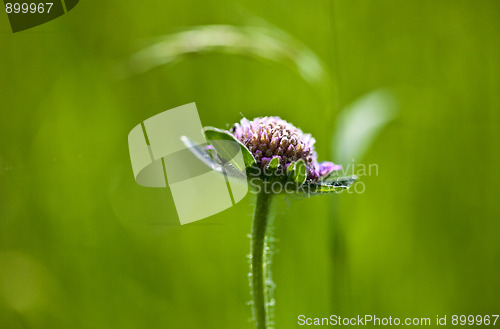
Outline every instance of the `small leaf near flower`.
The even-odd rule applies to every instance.
[[[217,128],[211,127],[205,127],[204,130],[206,136],[209,141],[216,149],[219,155],[223,157],[224,159],[229,161],[233,158],[234,154],[234,150],[228,149],[227,143],[217,143],[218,140],[229,141],[233,141],[239,145],[241,149],[245,165],[245,168],[237,168],[242,170],[256,165],[255,159],[246,146],[244,145],[238,140],[230,133]]]
[[[266,173],[270,173],[268,174],[274,173],[277,171],[280,165],[280,157],[278,156],[274,156],[266,167],[265,169]]]
[[[299,186],[304,184],[307,178],[307,168],[303,159],[301,159],[290,165],[291,167],[293,164],[293,169],[291,170],[290,175],[291,180],[297,184]]]

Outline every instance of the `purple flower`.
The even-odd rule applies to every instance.
[[[342,169],[341,167],[330,162],[324,162],[318,163],[317,159],[317,155],[314,148],[315,140],[310,134],[305,134],[298,128],[277,116],[271,117],[258,117],[250,121],[244,118],[230,129],[230,132],[251,152],[260,168],[264,170],[273,157],[279,157],[280,165],[285,169],[292,163],[301,159],[305,162],[307,169],[307,178],[314,181],[326,177],[333,171]]]

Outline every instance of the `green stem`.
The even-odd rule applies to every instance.
[[[269,302],[267,299],[269,295],[267,290],[266,279],[266,273],[270,272],[265,270],[268,263],[266,257],[266,234],[269,221],[269,212],[272,195],[261,191],[257,195],[252,231],[251,252],[252,256],[251,261],[251,284],[253,304],[253,310],[255,325],[255,329],[267,329],[269,318],[267,312]]]

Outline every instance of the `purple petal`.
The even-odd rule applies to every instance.
[[[308,179],[317,180],[319,177],[319,173],[316,165],[312,165],[314,166],[307,167],[308,171]]]
[[[261,168],[263,169],[268,165],[271,160],[271,158],[267,157],[262,157],[261,160]]]
[[[334,163],[325,161],[326,162],[321,162],[319,165],[319,176],[322,177],[328,176],[331,172],[340,170],[342,169],[340,165],[335,165]]]

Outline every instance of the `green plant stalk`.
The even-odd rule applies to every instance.
[[[257,194],[256,204],[252,229],[251,252],[251,283],[254,321],[256,329],[267,329],[270,317],[268,310],[269,301],[267,300],[270,295],[266,281],[268,279],[265,274],[270,274],[270,270],[265,268],[270,265],[270,261],[266,258],[271,256],[266,252],[268,242],[266,236],[268,230],[270,213],[270,207],[272,194],[262,191]]]

